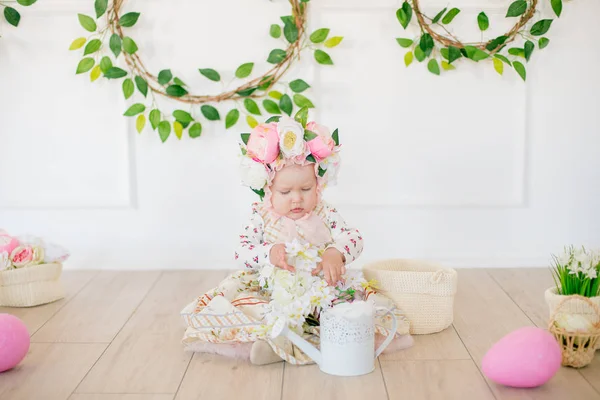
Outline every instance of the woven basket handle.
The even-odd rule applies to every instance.
[[[598,321],[595,325],[600,325],[600,308],[597,304],[592,301],[587,297],[579,295],[568,295],[558,303],[558,304],[554,309],[549,319],[549,326],[552,326],[555,321],[556,317],[559,313],[559,310],[567,303],[571,301],[582,301],[591,307],[595,312],[598,317]]]

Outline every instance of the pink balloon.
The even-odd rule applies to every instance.
[[[0,373],[11,369],[21,362],[28,352],[30,345],[30,336],[26,326],[19,318],[9,314],[0,314]]]
[[[490,379],[495,382],[506,386],[522,388],[530,388],[540,386],[550,380],[561,367],[561,349],[554,336],[544,329],[533,327],[525,327],[516,330],[503,337],[489,349],[482,361],[482,372]]]

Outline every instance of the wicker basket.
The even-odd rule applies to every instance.
[[[375,279],[378,283],[381,293],[391,299],[406,315],[410,322],[410,334],[428,334],[442,331],[451,325],[453,320],[454,297],[457,287],[457,274],[455,270],[442,267],[436,264],[416,260],[398,259],[391,259],[378,261],[364,266],[364,274],[367,280]]]
[[[19,307],[29,307],[52,302],[60,299],[65,296],[63,287],[60,280],[62,269],[62,263],[53,263],[49,264],[44,264],[4,271],[0,272],[0,306]]]

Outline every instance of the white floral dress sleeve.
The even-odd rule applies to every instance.
[[[364,246],[364,242],[361,234],[358,229],[355,228],[348,225],[339,213],[336,208],[329,205],[326,205],[324,210],[327,221],[332,234],[333,243],[328,246],[328,248],[334,247],[343,254],[345,258],[345,263],[349,264],[356,260],[361,255]]]
[[[237,265],[242,268],[260,270],[264,265],[269,263],[269,253],[274,244],[264,241],[264,230],[263,232],[264,222],[259,211],[260,203],[253,203],[252,208],[252,213],[239,236],[239,243],[235,252],[235,260]]]

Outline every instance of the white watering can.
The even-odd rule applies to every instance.
[[[287,328],[284,320],[278,320],[271,333],[272,338],[282,335],[286,337],[317,363],[323,372],[331,375],[344,376],[355,376],[367,374],[373,372],[375,368],[375,360],[393,339],[397,330],[397,319],[391,311],[382,307],[375,307],[372,301],[356,301],[352,303],[343,303],[322,311],[320,319],[320,351],[301,337]],[[383,311],[393,317],[393,327],[389,335],[379,348],[375,351],[375,315],[377,311]]]

